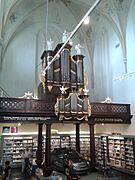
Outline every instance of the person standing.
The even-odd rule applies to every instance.
[[[3,169],[2,164],[2,160],[0,158],[0,179],[2,179],[3,175]]]
[[[4,180],[10,180],[11,176],[11,171],[10,162],[8,161],[5,162],[4,176]]]
[[[27,166],[29,162],[29,157],[30,159],[31,154],[28,148],[26,148],[24,152],[23,150],[22,157],[22,172],[24,172],[24,170]]]
[[[21,155],[22,161],[22,174],[24,172],[25,162],[25,151],[23,150]]]
[[[27,147],[24,154],[25,167],[26,168],[29,162],[29,159],[31,155],[30,151]]]

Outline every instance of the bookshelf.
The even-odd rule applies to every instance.
[[[38,142],[38,140],[37,135],[3,135],[2,138],[2,144],[1,142],[2,148],[1,147],[2,151],[1,150],[3,165],[7,159],[8,160],[10,161],[12,166],[16,166],[21,165],[21,155],[23,150],[27,148],[29,148],[32,153],[34,159],[35,157],[36,159],[36,153]],[[74,149],[76,149],[76,140],[75,135],[59,135],[55,134],[57,135],[52,135],[51,140],[51,150],[52,152],[55,148],[64,147],[70,147]],[[86,158],[90,159],[89,154],[90,156],[90,139],[88,135],[82,135],[80,138],[80,153]],[[45,145],[46,137],[44,134],[43,139],[43,148],[45,154]]]
[[[90,139],[89,135],[81,135],[80,138],[80,154],[82,154],[85,159],[90,160]]]
[[[135,138],[126,137],[124,138],[125,152],[125,168],[131,170],[135,170]]]
[[[61,148],[59,147],[63,148],[66,147],[66,148],[70,147],[70,136],[68,135],[53,135],[51,138],[51,151],[55,149],[56,148]]]
[[[96,163],[101,165],[105,167],[109,160],[109,153],[108,140],[108,136],[95,136],[95,151],[96,159]]]
[[[21,154],[22,156],[22,151],[27,148],[29,148],[32,153],[33,149],[33,137],[31,136],[3,136],[2,143],[3,147],[2,148],[2,161],[4,165],[5,163],[5,161],[8,160],[10,161],[11,166],[17,166],[21,165],[22,159]]]
[[[90,160],[90,139],[89,135],[82,135],[84,134],[80,135],[80,153],[82,156],[88,160]],[[70,147],[75,150],[76,150],[76,139],[75,135],[71,135],[70,138]]]
[[[125,150],[124,141],[124,137],[114,136],[109,136],[108,140],[109,139],[108,143],[109,141],[109,158],[111,165],[117,167],[121,167],[125,168]]]
[[[96,161],[97,165],[98,163],[102,166],[104,166],[108,163],[110,163],[112,167],[128,170],[134,172],[135,172],[135,137],[133,136],[111,135],[95,135],[95,156]],[[1,138],[1,156],[3,164],[4,164],[6,160],[10,161],[12,166],[17,166],[21,165],[21,158],[22,150],[28,147],[31,151],[33,155],[33,158],[36,158],[37,142],[37,135],[2,135]],[[56,134],[51,136],[51,151],[56,148],[63,147],[70,147],[74,149],[76,149],[76,139],[75,135],[69,135],[65,134],[63,135],[59,134]],[[89,135],[85,135],[81,134],[80,137],[80,152],[83,156],[89,160],[90,160],[90,139]],[[43,144],[44,154],[45,152],[45,134],[43,137]]]
[[[109,137],[109,154],[111,165],[116,167],[123,168],[133,171],[135,170],[135,157],[134,155],[135,151],[134,147],[135,149],[135,137],[129,136],[111,136],[113,137]]]

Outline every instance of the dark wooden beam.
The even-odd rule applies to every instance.
[[[10,118],[11,117],[39,117],[39,123],[40,121],[41,123],[40,117],[41,119],[43,117],[47,119],[43,120],[43,122],[50,122],[50,120],[51,119],[52,119],[56,122],[58,122],[58,119],[56,115],[55,116],[54,102],[53,105],[51,101],[43,100],[26,99],[12,98],[0,98],[0,122],[3,123],[8,122],[5,120],[7,116],[8,118],[9,116],[9,121],[13,122]],[[95,123],[111,123],[116,124],[114,123],[125,124],[130,124],[132,116],[130,110],[130,104],[126,104],[106,103],[96,103],[92,102],[91,105],[91,117],[94,118]],[[27,123],[32,122],[29,118],[25,120]],[[33,118],[33,122],[38,122],[38,121]],[[70,122],[72,123],[72,119]]]
[[[89,118],[89,122],[88,125],[89,123],[90,137],[90,150],[91,164],[91,170],[94,171],[95,169],[95,162],[96,164],[95,157],[95,144],[94,129],[94,119],[93,118]]]
[[[77,150],[80,154],[80,124],[78,123],[74,124],[76,125],[76,152]]]
[[[46,141],[45,156],[45,167],[50,167],[50,163],[51,151],[51,124],[50,123],[46,123]]]

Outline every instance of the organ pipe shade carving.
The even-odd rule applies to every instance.
[[[70,83],[70,73],[69,69],[70,65],[69,64],[69,60],[70,54],[68,49],[64,49],[61,54],[61,83]]]
[[[45,83],[48,86],[59,86],[63,85],[68,88],[84,88],[84,73],[83,60],[84,56],[80,54],[81,55],[73,55],[75,56],[71,57],[71,50],[72,46],[69,44],[66,45],[63,49],[59,55],[53,62],[54,63],[50,63],[53,58],[63,44],[63,43],[59,44],[58,44],[54,50],[50,50],[44,51],[41,57],[42,61],[42,73],[42,80],[41,80],[44,86],[45,86]],[[48,68],[45,73],[45,68],[48,67],[49,64],[49,68]]]
[[[81,94],[74,92],[72,92],[72,94],[71,92],[67,98],[64,97],[66,96],[62,94],[60,98],[57,98],[57,103],[55,105],[55,112],[58,117],[59,115],[59,120],[68,119],[77,118],[75,119],[81,120],[83,119],[88,120],[88,118],[91,114],[91,108],[88,97],[87,95],[83,95],[83,98],[80,98],[79,95]]]
[[[50,63],[53,58],[57,53],[61,47],[62,47],[63,43],[59,44],[58,44],[54,50],[45,50],[42,56],[41,55],[42,63],[42,68],[44,71],[46,67],[48,67],[45,74],[44,75],[44,87],[48,87],[49,92],[51,92],[54,86],[56,87],[59,94],[56,98],[55,110],[55,114],[58,116],[59,120],[67,119],[88,120],[88,118],[91,114],[91,107],[89,102],[88,95],[87,96],[88,91],[85,86],[85,89],[84,86],[84,69],[83,64],[84,56],[81,54],[77,54],[72,57],[71,56],[71,50],[72,46],[70,44],[66,44],[65,46],[59,55],[53,62],[54,63]]]
[[[53,82],[53,63],[52,65],[51,63],[50,68],[48,68],[47,73],[47,78],[48,82]],[[50,60],[51,61],[53,57],[52,56],[48,56],[47,59],[47,65],[50,64]]]

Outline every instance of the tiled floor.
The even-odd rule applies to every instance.
[[[135,177],[131,176],[121,173],[117,172],[118,171],[113,171],[113,172],[112,176],[117,177],[119,177],[119,179],[117,178],[112,178],[114,179],[110,178],[106,179],[102,178],[103,176],[103,175],[97,172],[92,172],[87,175],[85,175],[81,176],[81,180],[135,180]],[[20,169],[14,169],[12,172],[12,179],[10,180],[36,180],[35,178],[31,178],[26,175],[24,175],[22,174]],[[62,178],[62,180],[67,180],[67,178],[62,174],[58,173]]]

